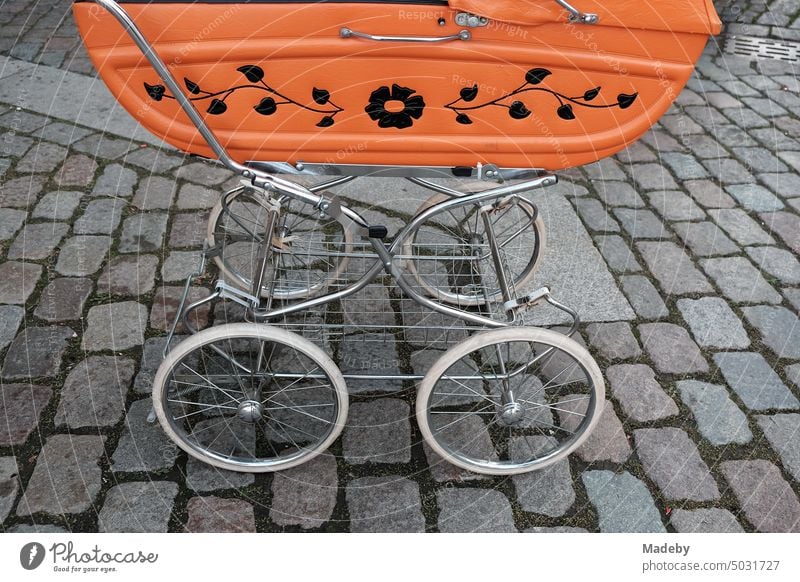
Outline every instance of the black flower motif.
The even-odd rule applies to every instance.
[[[378,122],[379,127],[384,128],[393,127],[400,129],[411,127],[414,119],[418,120],[422,116],[425,105],[423,98],[418,95],[413,95],[416,90],[393,84],[391,90],[385,85],[372,92],[369,103],[365,109],[371,119]],[[387,102],[400,102],[394,107],[387,108]]]

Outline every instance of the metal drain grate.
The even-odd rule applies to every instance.
[[[759,59],[771,59],[789,62],[796,62],[800,61],[800,43],[788,41],[784,41],[750,36],[733,35],[726,37],[724,48],[726,53],[749,57]]]

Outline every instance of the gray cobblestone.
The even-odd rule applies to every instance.
[[[800,289],[796,288],[787,288],[783,289],[783,293],[797,312],[800,312]]]
[[[61,397],[55,419],[56,426],[65,425],[71,428],[78,428],[92,426],[113,426],[124,416],[126,395],[134,374],[135,362],[129,358],[109,356],[91,356],[75,366],[69,374],[61,391]]]
[[[720,464],[720,469],[740,503],[748,520],[759,530],[765,532],[800,532],[800,503],[788,483],[784,480],[776,466],[764,460],[754,459],[755,460],[727,461]]]
[[[85,303],[94,288],[91,279],[79,278],[56,278],[42,292],[39,303],[33,315],[49,322],[59,322],[80,320]]]
[[[221,193],[209,188],[193,184],[185,184],[181,187],[177,202],[177,207],[182,210],[195,209],[207,209],[212,208],[221,197]]]
[[[599,421],[584,443],[574,453],[585,462],[608,461],[623,464],[632,452],[622,425],[610,401],[606,401]],[[570,412],[585,414],[587,407],[586,400],[563,403],[559,406],[565,411],[559,411],[560,422],[568,430],[576,430],[579,418]],[[569,394],[564,400],[570,400]]]
[[[613,212],[622,225],[626,232],[634,239],[659,239],[664,238],[665,234],[664,226],[655,214],[649,210],[643,209],[615,208]]]
[[[94,175],[98,168],[97,162],[91,158],[81,154],[73,154],[65,160],[59,171],[54,178],[56,183],[60,186],[65,186],[86,187],[93,181]]]
[[[731,185],[726,187],[727,192],[731,194],[743,207],[749,210],[761,212],[779,210],[783,208],[784,204],[776,197],[767,190],[761,186],[753,184],[744,184],[742,185]]]
[[[24,305],[34,290],[42,273],[42,267],[36,264],[10,261],[0,263],[0,303]]]
[[[40,513],[55,515],[80,513],[90,508],[101,488],[101,472],[98,461],[104,451],[105,436],[55,435],[48,438],[39,456],[32,476],[17,509],[17,515],[24,516]]]
[[[174,173],[176,177],[200,184],[205,185],[217,185],[231,178],[234,175],[220,164],[201,162],[196,162],[181,165]]]
[[[774,239],[763,229],[745,212],[738,208],[733,209],[714,209],[709,211],[709,213],[717,224],[732,238],[741,245],[756,244],[775,244]]]
[[[26,212],[12,209],[0,208],[0,241],[10,240],[21,227],[26,217]]]
[[[347,423],[342,439],[344,457],[349,464],[408,462],[411,460],[410,407],[404,401],[392,398],[383,398],[370,402],[356,402],[350,406]]]
[[[102,272],[98,280],[98,292],[134,296],[144,295],[151,292],[155,285],[155,274],[158,261],[157,256],[141,254],[139,255],[124,255],[113,257]]]
[[[691,410],[695,418],[700,433],[712,444],[717,446],[735,443],[740,444],[745,444],[751,441],[753,436],[746,417],[738,407],[730,398],[728,392],[723,386],[693,380],[677,381],[677,386],[682,399]]]
[[[72,191],[54,191],[46,194],[37,205],[34,209],[31,216],[35,219],[42,219],[54,221],[65,220],[70,218],[80,202],[81,193]]]
[[[66,350],[68,340],[76,335],[69,327],[55,326],[51,327],[29,327],[20,332],[11,344],[6,355],[2,373],[2,377],[9,380],[18,380],[42,377],[52,377],[58,375],[63,355]]]
[[[7,255],[8,259],[39,260],[47,258],[59,244],[69,230],[69,225],[58,222],[49,222],[45,223],[26,224],[16,238],[9,249]]]
[[[0,191],[0,206],[7,208],[28,208],[36,201],[36,197],[42,190],[46,179],[42,176],[24,176],[19,178],[6,181],[3,183],[3,187]]]
[[[608,181],[603,180],[593,184],[600,198],[604,204],[611,206],[620,206],[625,207],[640,208],[645,206],[644,202],[633,186],[626,182]]]
[[[711,222],[686,222],[673,224],[673,229],[695,255],[703,257],[735,254],[739,252],[739,247],[730,240],[718,226]]]
[[[273,498],[270,510],[270,518],[278,525],[296,525],[306,529],[319,527],[331,518],[335,507],[338,490],[336,460],[330,453],[324,453],[300,466],[275,474],[272,486]]]
[[[662,533],[666,531],[661,521],[661,517],[645,485],[626,471],[618,474],[605,470],[588,470],[581,475],[590,500],[597,509],[600,531],[607,532],[648,533]]]
[[[720,186],[709,180],[694,180],[688,181],[684,184],[692,198],[699,204],[706,208],[731,208],[735,206],[735,202]]]
[[[423,441],[423,450],[425,454],[430,473],[434,480],[439,483],[448,481],[459,482],[486,479],[486,475],[471,472],[456,466],[448,462],[432,450],[427,443]],[[480,431],[477,433],[473,432],[472,437],[474,440],[475,434],[486,435],[486,440],[477,444],[479,455],[484,458],[489,458],[496,459],[496,452],[490,439],[485,431]],[[465,429],[465,436],[469,430]]]
[[[655,482],[666,498],[699,501],[717,500],[721,496],[707,465],[700,456],[695,445],[684,431],[676,428],[666,427],[667,428],[639,429],[634,432],[637,452],[647,473]]]
[[[576,498],[572,483],[572,477],[568,460],[563,460],[549,466],[535,471],[512,476],[518,502],[523,510],[553,517],[559,517],[565,514],[574,503]],[[518,455],[522,452],[533,450],[540,451],[556,443],[546,437],[518,437],[511,442],[512,455]]]
[[[727,510],[718,508],[700,509],[691,510],[681,509],[675,509],[670,517],[670,522],[678,533],[743,533],[743,529],[736,519],[734,515]]]
[[[178,447],[166,436],[158,422],[151,424],[146,420],[152,406],[150,398],[143,400],[139,400],[132,403],[125,420],[125,430],[112,457],[111,469],[116,472],[158,471],[170,468],[174,464],[178,454]]]
[[[87,206],[81,217],[76,220],[73,226],[73,231],[77,234],[97,234],[110,235],[114,234],[120,223],[125,205],[125,201],[121,199],[109,198],[100,198],[102,199],[92,200]]]
[[[800,175],[792,173],[779,173],[770,172],[758,174],[758,180],[762,183],[774,193],[784,198],[791,198],[800,196]],[[774,130],[767,130],[769,134],[770,143],[773,143],[776,138]]]
[[[700,262],[701,266],[720,288],[724,296],[736,303],[747,303],[760,302],[779,303],[781,299],[780,295],[766,281],[755,267],[746,259],[742,257],[731,257],[729,258],[721,258],[707,259]]]
[[[170,330],[176,317],[184,289],[176,286],[159,286],[156,291],[150,313],[150,327],[166,331]],[[189,321],[197,329],[203,329],[207,324],[211,305],[205,304],[193,311],[189,317]],[[208,296],[210,291],[202,287],[191,286],[186,301],[190,304]],[[186,333],[186,328],[182,320],[176,327],[176,333]]]
[[[124,167],[118,164],[111,164],[105,168],[100,177],[98,178],[92,191],[92,196],[130,197],[138,180],[136,172],[129,168]]]
[[[698,299],[681,299],[677,301],[677,305],[683,317],[687,322],[696,341],[700,346],[732,349],[749,347],[750,340],[740,320],[723,299],[716,297],[705,297]]]
[[[172,251],[165,260],[161,270],[162,280],[165,282],[182,282],[186,280],[188,276],[196,272],[200,262],[200,257],[201,253],[198,251]]]
[[[525,530],[524,529],[524,533],[590,533],[585,528],[565,526],[556,526],[554,527],[532,527]]]
[[[674,324],[668,323],[639,324],[639,330],[643,345],[659,372],[675,374],[685,374],[708,371],[708,365],[697,346],[684,329]]]
[[[71,144],[72,149],[85,153],[95,158],[114,159],[119,158],[136,147],[136,144],[130,140],[116,139],[105,133],[101,134],[95,134]]]
[[[179,213],[175,214],[173,220],[169,238],[169,244],[170,248],[201,248],[205,239],[207,223],[209,218],[209,213],[205,212],[192,212],[190,213]]]
[[[797,315],[785,307],[779,306],[765,306],[747,307],[743,308],[744,315],[750,324],[758,329],[765,343],[778,357],[800,359],[800,322]]]
[[[19,490],[19,483],[17,463],[15,457],[0,457],[0,524],[4,521],[9,514]]]
[[[145,341],[143,336],[147,321],[147,311],[144,305],[133,301],[128,301],[95,306],[90,309],[87,318],[87,327],[83,337],[82,348],[91,351],[111,350],[116,351],[124,350],[140,345]]]
[[[418,485],[412,481],[396,475],[377,477],[365,477],[353,480],[347,485],[346,496],[351,521],[350,528],[351,532],[366,532],[370,533],[389,532],[425,532],[425,522],[422,512]]]
[[[398,374],[400,362],[395,343],[394,338],[391,334],[367,334],[350,339],[346,337],[341,343],[340,368],[343,373],[363,373],[367,371],[378,372],[382,374]],[[348,387],[352,393],[373,392],[373,391],[390,392],[402,388],[402,380],[384,380],[378,381],[358,380],[348,382]]]
[[[714,355],[714,359],[729,386],[737,393],[746,406],[752,410],[785,409],[791,409],[800,407],[800,403],[782,382],[780,378],[765,360],[761,354],[752,352],[725,352]]]
[[[789,212],[783,211],[769,213],[763,213],[759,215],[771,231],[776,234],[796,253],[800,254],[800,217]]]
[[[132,205],[142,210],[168,210],[172,204],[177,188],[177,184],[172,180],[157,176],[150,176],[141,181],[137,187],[136,192],[132,201]]]
[[[91,133],[91,130],[82,128],[74,124],[55,121],[42,128],[38,134],[43,139],[57,143],[61,145],[67,146],[80,140]]]
[[[785,284],[800,284],[800,263],[791,252],[774,247],[747,247],[745,250],[750,257],[756,262],[763,271],[765,271]]]
[[[603,205],[599,201],[592,198],[576,198],[574,201],[575,206],[578,213],[590,231],[607,232],[619,232],[620,228],[618,224],[606,211]]]
[[[517,532],[514,522],[511,507],[507,498],[499,491],[471,488],[451,488],[440,490],[437,494],[437,499],[440,510],[438,522],[439,531],[447,533],[460,533],[479,532],[504,533]]]
[[[159,250],[162,246],[167,225],[167,215],[160,213],[135,214],[124,220],[119,252],[124,253],[145,253]]]
[[[193,497],[187,504],[188,517],[186,527],[187,532],[204,533],[240,533],[256,531],[255,516],[253,506],[245,501],[208,496],[209,497]]]
[[[67,150],[61,146],[44,142],[40,142],[29,151],[17,164],[15,168],[16,172],[21,174],[38,173],[49,173],[54,171],[64,160],[66,156]]]
[[[638,357],[642,353],[638,343],[631,331],[630,324],[626,322],[613,322],[609,323],[594,323],[587,326],[587,330],[589,341],[593,348],[597,349],[601,356],[610,360],[624,360]]]
[[[622,290],[629,301],[637,315],[644,320],[650,320],[663,318],[667,316],[669,312],[655,287],[650,282],[646,277],[637,275],[621,277]]]
[[[186,157],[176,155],[160,149],[151,147],[143,147],[129,153],[122,159],[125,163],[134,165],[154,174],[163,174],[173,170],[184,163]]]
[[[684,251],[673,242],[665,241],[661,242],[647,241],[639,241],[637,245],[653,275],[657,278],[664,292],[668,294],[682,294],[711,292],[712,288],[705,277],[694,266]]]
[[[102,509],[98,515],[98,532],[135,533],[166,533],[175,498],[178,493],[178,484],[167,481],[150,481],[146,482],[131,482],[118,485],[109,490]]]
[[[631,173],[634,180],[642,190],[674,190],[679,187],[674,180],[664,167],[661,164],[653,163],[647,164],[638,164],[632,167]]]
[[[143,347],[140,367],[134,383],[134,390],[141,394],[152,392],[152,381],[159,366],[163,359],[163,352],[167,341],[167,337],[154,337],[146,340]],[[173,337],[172,348],[185,338],[185,336],[177,335]]]
[[[800,451],[797,446],[797,441],[800,434],[800,414],[777,414],[773,415],[762,415],[756,416],[756,420],[772,446],[779,454],[783,465],[796,480],[800,480]]]
[[[698,179],[707,177],[708,173],[704,167],[690,154],[667,152],[661,155],[661,159],[665,162],[680,180]]]
[[[618,272],[637,272],[642,270],[641,266],[635,258],[628,245],[619,235],[609,235],[607,236],[596,236],[595,240],[599,250],[611,270]]]
[[[56,266],[56,270],[60,275],[81,277],[91,275],[99,270],[104,260],[108,257],[112,242],[111,238],[106,236],[78,235],[67,240],[62,246]]]
[[[22,445],[36,428],[42,413],[47,406],[51,398],[52,392],[49,387],[25,383],[16,384],[4,383],[2,395],[0,402],[0,446],[6,447],[17,445]]]
[[[25,317],[25,312],[23,308],[15,305],[0,305],[0,351],[4,350],[13,340],[16,335],[19,328]]]
[[[689,220],[697,220],[705,218],[706,214],[691,198],[682,192],[678,191],[654,191],[647,194],[650,202],[661,216],[668,221]]]
[[[657,420],[678,414],[678,409],[675,403],[660,386],[656,379],[653,370],[648,366],[641,364],[620,364],[609,367],[606,371],[614,397],[619,401],[624,413],[636,422],[645,422]]]

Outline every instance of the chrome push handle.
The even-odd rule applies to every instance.
[[[408,42],[429,43],[444,42],[456,40],[467,41],[471,39],[471,33],[467,30],[462,30],[456,34],[447,36],[403,36],[381,35],[375,35],[359,32],[346,27],[340,28],[340,37],[345,39],[355,37],[373,41],[386,42]]]
[[[599,21],[599,17],[597,14],[589,13],[584,13],[574,7],[565,0],[555,0],[558,4],[568,11],[569,15],[568,19],[571,22],[586,24],[595,24]]]

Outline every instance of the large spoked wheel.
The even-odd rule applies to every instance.
[[[319,348],[302,337],[282,329],[263,325],[240,323],[208,328],[186,339],[170,352],[157,371],[153,387],[153,404],[160,423],[170,438],[191,456],[220,468],[243,472],[272,472],[296,466],[313,458],[328,448],[342,431],[347,416],[348,400],[344,379],[333,361]]]
[[[483,305],[488,301],[499,301],[502,296],[487,235],[487,221],[491,224],[501,256],[506,266],[506,277],[513,294],[532,278],[544,252],[546,241],[544,224],[534,205],[520,196],[512,195],[492,205],[471,205],[446,211],[431,217],[410,234],[403,247],[406,269],[426,294],[443,302],[464,307]],[[449,199],[445,194],[436,194],[423,203],[417,210],[418,214],[439,203]]]
[[[353,233],[349,226],[316,210],[312,206],[286,197],[282,201],[280,214],[272,241],[273,275],[261,290],[261,296],[282,300],[304,299],[321,291],[343,274],[348,261],[347,253],[352,251]],[[241,186],[227,193],[212,209],[207,228],[207,238],[210,248],[218,247],[214,259],[226,281],[248,292],[252,290],[253,276],[259,265],[259,245],[263,239],[268,210],[262,193]]]
[[[416,417],[424,438],[434,450],[446,460],[462,468],[480,473],[496,475],[518,474],[545,467],[564,458],[586,439],[600,418],[604,401],[605,388],[600,370],[588,352],[571,338],[549,330],[529,327],[509,327],[477,334],[448,350],[431,368],[420,384],[416,408]]]

